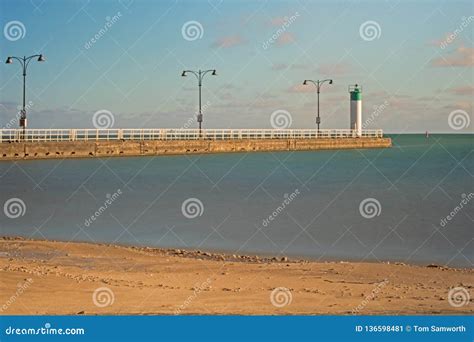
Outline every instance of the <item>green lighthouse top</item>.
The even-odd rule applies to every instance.
[[[360,101],[361,99],[362,87],[357,84],[353,85],[350,85],[349,88],[350,95],[351,99],[351,101]]]

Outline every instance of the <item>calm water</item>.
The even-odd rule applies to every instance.
[[[0,218],[1,234],[65,240],[98,241],[168,247],[181,247],[279,255],[292,255],[325,260],[395,260],[413,263],[433,263],[472,267],[474,260],[474,198],[442,226],[440,221],[451,213],[463,200],[463,196],[474,192],[474,137],[467,135],[433,135],[428,139],[420,135],[393,136],[394,148],[381,150],[362,150],[236,154],[158,157],[0,162],[1,189],[0,196],[2,206],[9,198],[20,198],[26,205],[25,215],[12,219],[1,213]],[[201,215],[193,218],[184,217],[181,204],[189,198],[198,198],[203,204]],[[365,218],[360,211],[360,203],[369,197],[381,203],[373,218]],[[103,212],[95,214],[108,198],[111,203]],[[97,217],[95,221],[86,222],[92,215]]]

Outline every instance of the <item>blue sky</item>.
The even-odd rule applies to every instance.
[[[472,1],[264,1],[211,0],[199,1],[105,0],[92,1],[0,0],[0,23],[3,33],[0,39],[1,58],[43,53],[48,60],[44,63],[32,62],[28,69],[27,94],[29,126],[33,128],[93,127],[92,116],[98,110],[108,110],[114,114],[114,127],[197,127],[193,119],[197,104],[197,84],[193,77],[180,78],[182,69],[217,69],[218,77],[207,76],[203,83],[204,128],[271,128],[270,117],[275,110],[287,110],[292,116],[292,128],[314,127],[316,102],[314,88],[300,86],[304,79],[334,78],[334,85],[324,85],[321,96],[322,128],[349,128],[349,97],[346,86],[356,83],[363,85],[363,120],[368,128],[382,128],[388,132],[473,132],[474,38],[474,6]],[[21,100],[21,69],[18,63],[11,65],[1,64],[0,126],[9,127],[17,115],[17,107]],[[453,129],[447,117],[454,111],[470,121],[459,130]],[[198,21],[199,38],[183,36],[183,24]],[[8,31],[12,21],[21,21],[20,38]],[[100,38],[90,43],[97,34]],[[368,25],[368,31],[360,30]]]

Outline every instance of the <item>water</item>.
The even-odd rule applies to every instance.
[[[0,234],[50,239],[101,242],[167,247],[181,247],[242,253],[300,256],[313,259],[328,260],[404,261],[410,263],[432,263],[471,268],[474,261],[473,244],[474,197],[444,225],[439,222],[460,205],[463,198],[474,192],[474,140],[472,135],[433,135],[428,139],[421,135],[393,136],[394,148],[379,150],[346,150],[334,151],[218,154],[209,155],[8,162],[0,162],[1,190],[1,204],[11,198],[19,198],[26,204],[24,215],[13,219],[1,214],[0,219]],[[183,215],[182,203],[190,198],[198,198],[204,206],[200,216],[188,218]],[[374,198],[381,204],[373,218],[361,216],[359,205],[367,198]],[[108,198],[111,203],[103,212],[100,208]],[[85,221],[95,215],[95,221]]]

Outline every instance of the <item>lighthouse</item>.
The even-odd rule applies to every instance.
[[[361,99],[362,87],[357,84],[349,86],[350,100],[350,128],[352,131],[353,136],[362,137],[362,101]]]

